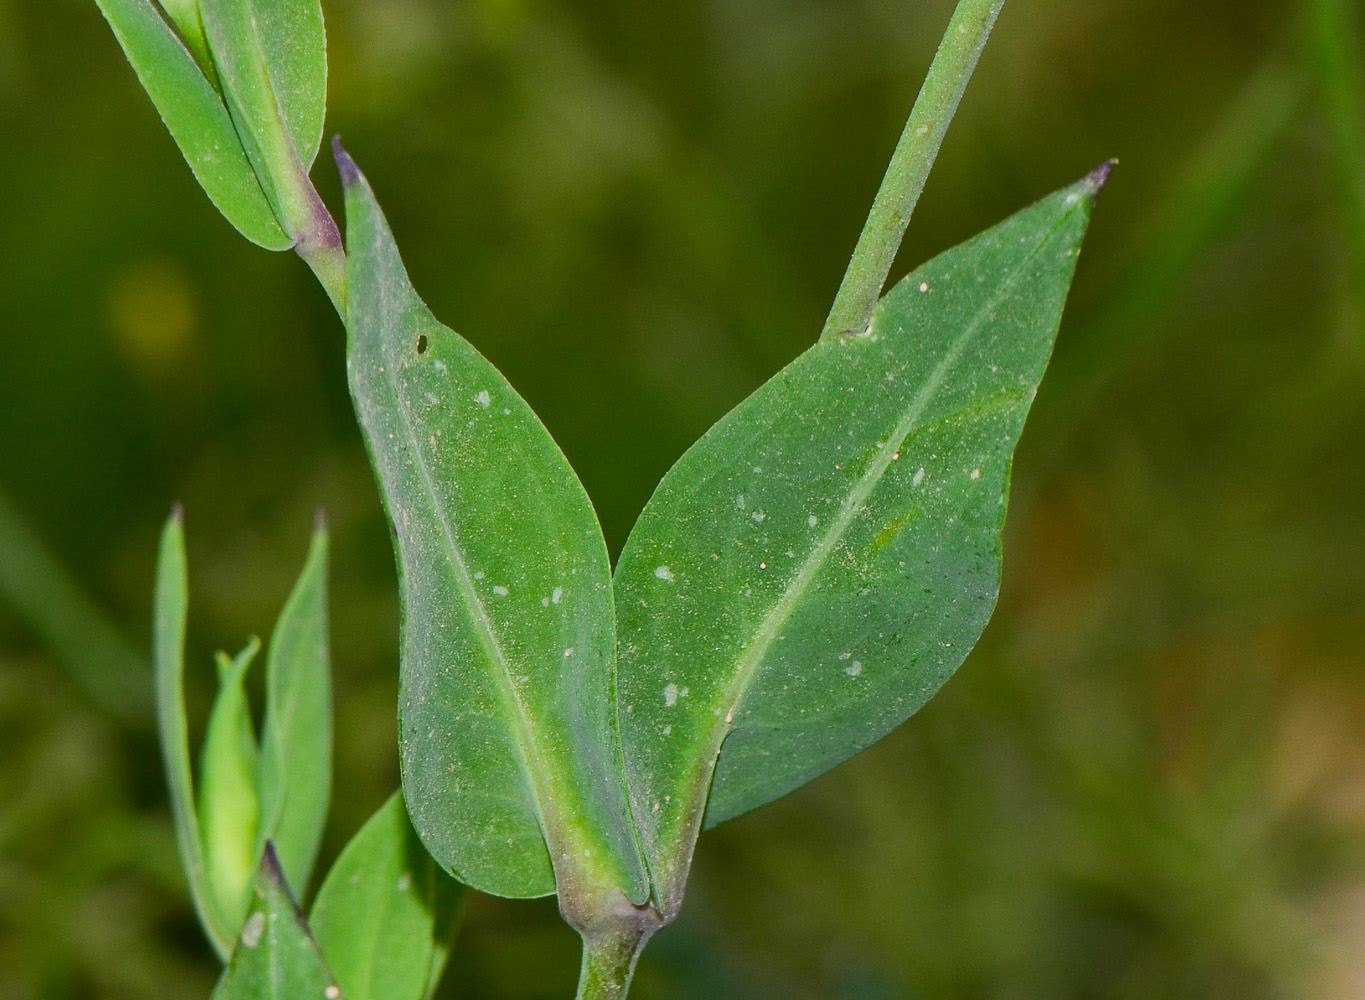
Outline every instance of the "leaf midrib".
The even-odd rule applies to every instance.
[[[472,611],[471,616],[485,653],[500,669],[494,673],[504,698],[512,706],[519,761],[529,786],[542,834],[549,836],[542,799],[543,791],[537,778],[545,766],[535,746],[527,709],[514,682],[511,667],[497,639],[483,603],[474,586],[454,530],[440,504],[431,471],[424,457],[406,406],[399,405],[400,419],[408,438],[423,485],[429,497],[455,572],[456,583]],[[399,381],[399,359],[384,349],[385,373],[395,397],[402,403],[403,394]],[[387,315],[392,301],[385,283],[381,283],[380,298]],[[440,325],[421,307],[422,318],[436,327]]]
[[[946,375],[1004,298],[1013,291],[1020,277],[1083,202],[1059,219],[973,319],[932,372],[928,381],[916,395],[890,437],[848,496],[830,527],[811,551],[798,572],[762,623],[740,661],[735,680],[727,691],[719,724],[714,727],[705,758],[707,764],[701,783],[692,790],[694,799],[700,799],[702,786],[709,785],[724,739],[733,728],[733,721],[743,700],[774,642],[812,582],[892,463],[898,450],[889,443],[903,441],[912,432]],[[689,811],[695,824],[700,822],[701,802],[694,802]],[[880,307],[872,328],[874,332],[883,312]]]

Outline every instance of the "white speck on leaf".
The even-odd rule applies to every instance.
[[[740,493],[736,498],[735,502],[738,509],[742,510],[746,509],[746,500],[744,495]]]
[[[553,604],[559,604],[563,595],[563,587],[555,587],[552,592],[551,598],[550,599]]]
[[[921,485],[925,477],[926,471],[924,467],[920,467],[912,478],[912,485],[917,486]]]
[[[982,472],[981,468],[976,468],[971,472],[970,477],[973,480],[977,480],[981,478]]]
[[[473,575],[473,579],[478,580],[483,580],[486,574],[482,571],[476,571]]]
[[[433,361],[433,366],[438,373],[443,374],[447,374],[448,370],[446,364],[439,360]]]
[[[919,290],[922,294],[928,292],[930,288],[928,282],[922,282],[919,286]]]
[[[660,565],[654,571],[654,575],[659,579],[668,582],[673,582],[675,579],[675,575],[667,565]]]
[[[574,647],[569,647],[564,650],[564,657],[567,658],[571,657],[574,653]]]
[[[862,671],[862,662],[854,660],[849,666],[845,668],[845,672],[851,677],[856,677],[860,675]]]
[[[248,918],[241,933],[241,943],[248,948],[254,948],[259,944],[265,927],[266,919],[264,912],[256,911]]]
[[[766,512],[760,510],[753,512],[752,517],[755,522],[760,523],[766,520]]]
[[[327,986],[324,990],[324,997],[328,1000],[336,1000],[341,996],[339,987],[334,984]]]
[[[814,515],[810,515],[807,520],[808,526],[815,527],[818,523],[818,517]]]
[[[411,887],[411,875],[408,873],[403,873],[398,879],[395,887],[398,892],[406,893],[410,891]]]
[[[494,595],[501,596],[507,596],[509,592],[507,588],[501,585],[492,587]]]
[[[664,689],[664,698],[666,707],[673,707],[676,705],[679,693],[676,684],[670,683]]]
[[[474,397],[477,404],[484,408],[490,407],[491,399],[490,393],[486,390],[482,390]]]

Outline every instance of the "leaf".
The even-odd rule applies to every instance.
[[[257,790],[257,746],[243,681],[261,646],[255,637],[235,659],[219,652],[219,690],[209,718],[203,749],[198,810],[207,878],[223,927],[240,928],[251,900],[251,887],[258,856],[256,842],[259,819],[259,802]]]
[[[395,793],[367,822],[352,839],[329,872],[311,912],[311,923],[322,951],[349,1000],[423,1000],[443,969],[464,888],[440,870],[418,839],[408,820],[401,793]]]
[[[326,819],[331,789],[332,717],[327,592],[328,536],[320,515],[306,562],[276,624],[267,652],[265,713],[262,728],[259,780],[261,815],[258,848],[273,840],[284,875],[302,896],[307,890]]]
[[[338,146],[347,207],[349,371],[352,393],[395,534],[402,604],[400,726],[404,788],[415,828],[438,862],[469,886],[501,896],[532,897],[559,890],[566,915],[581,901],[602,893],[644,903],[648,888],[627,810],[616,727],[613,684],[614,624],[608,555],[591,504],[564,456],[533,412],[495,368],[458,335],[437,322],[412,289],[387,224],[366,181]]]
[[[213,1000],[337,1000],[344,995],[329,970],[291,893],[271,845],[267,844],[258,872],[253,902],[230,961],[212,994]]]
[[[198,0],[158,0],[162,10],[178,30],[181,38],[192,53],[200,67],[211,80],[216,75],[212,67],[212,61],[204,34]]]
[[[676,912],[699,827],[710,826],[784,795],[876,741],[918,709],[947,680],[979,637],[998,596],[1001,536],[1012,453],[1049,355],[1093,200],[1108,170],[1104,168],[922,267],[883,298],[867,336],[828,335],[728,414],[685,454],[659,486],[629,538],[616,572],[622,739],[632,801],[663,913]]]
[[[157,724],[178,848],[195,907],[208,938],[222,959],[227,960],[237,928],[225,926],[214,902],[214,895],[206,877],[201,835],[195,803],[183,685],[184,671],[184,648],[188,600],[187,573],[182,514],[178,507],[163,529],[158,560],[154,601],[153,652],[156,692]]]
[[[176,34],[148,0],[96,0],[137,75],[204,191],[229,222],[250,241],[271,250],[287,250],[293,243],[281,227],[247,157],[230,116],[219,95]]]
[[[247,154],[278,217],[293,237],[301,238],[314,209],[306,179],[320,144],[325,113],[326,64],[324,31],[319,0],[200,0],[201,17],[230,111]]]

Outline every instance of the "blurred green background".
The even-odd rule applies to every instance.
[[[1365,158],[1355,0],[1010,0],[911,227],[896,275],[1116,155],[1122,162],[1098,210],[1056,353],[1017,460],[1000,611],[963,671],[920,715],[882,744],[801,792],[704,837],[684,916],[645,953],[639,999],[1365,998]],[[201,720],[212,683],[211,651],[268,631],[304,555],[313,506],[325,504],[334,528],[333,613],[338,706],[338,791],[325,853],[332,855],[395,785],[396,599],[390,544],[345,391],[341,328],[305,266],[242,242],[200,193],[90,0],[0,0],[0,999],[207,997],[216,966],[194,923],[178,869],[148,712],[146,653],[155,536],[172,500],[186,504],[191,562],[191,697]],[[814,339],[952,3],[932,0],[329,0],[331,120],[378,189],[417,284],[436,312],[499,364],[560,440],[597,504],[613,551],[662,474],[696,435]],[[568,998],[576,973],[576,942],[547,901],[520,903],[473,899],[443,995],[468,998]],[[336,205],[334,171],[319,163],[322,193]]]

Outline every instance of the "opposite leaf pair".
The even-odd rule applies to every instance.
[[[1012,454],[1049,355],[1084,232],[1108,166],[923,267],[885,296],[866,335],[828,335],[707,432],[664,479],[629,538],[614,577],[590,502],[563,455],[523,399],[467,342],[435,320],[412,289],[370,186],[338,148],[347,200],[349,373],[356,409],[396,534],[403,607],[400,709],[404,784],[415,826],[441,865],[475,888],[507,896],[560,894],[561,909],[592,946],[638,945],[678,911],[698,831],[789,792],[880,738],[923,704],[959,665],[981,633],[998,595],[1001,534]]]
[[[344,263],[336,227],[308,177],[321,145],[326,107],[327,68],[324,24],[320,0],[163,0],[159,8],[149,0],[96,0],[139,78],[202,187],[226,218],[249,240],[271,250],[295,249],[310,265],[340,308]]]

